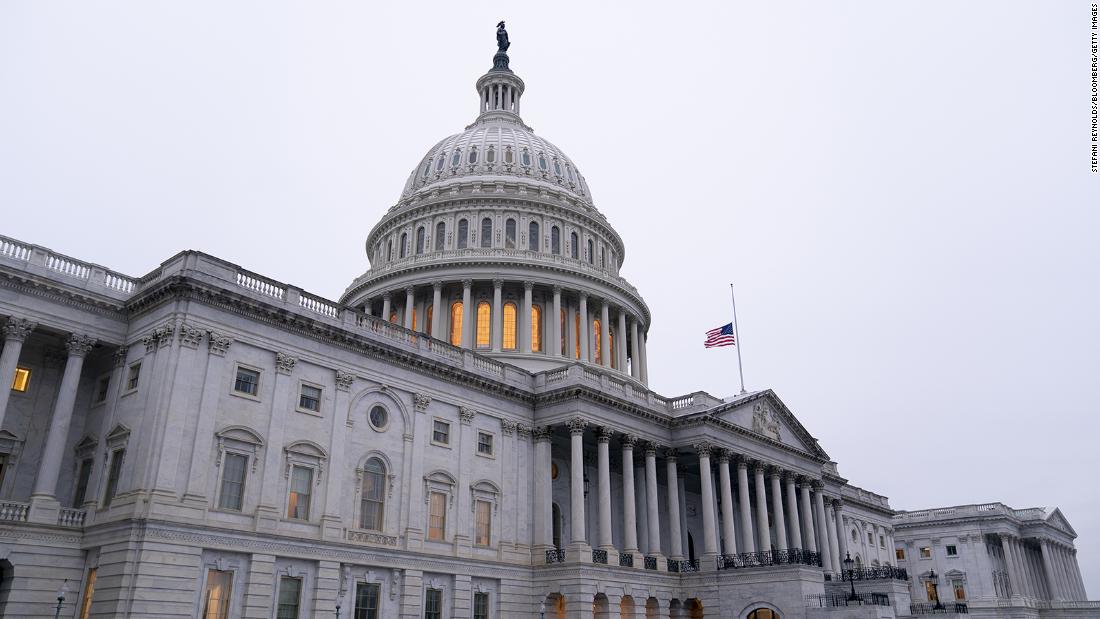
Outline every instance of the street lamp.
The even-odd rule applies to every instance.
[[[853,567],[855,563],[850,556],[850,552],[847,552],[845,560],[844,558],[843,563],[848,575],[848,579],[851,585],[851,592],[847,600],[848,602],[861,601],[861,599],[857,595],[854,588],[854,571]]]
[[[933,610],[943,610],[944,608],[938,596],[938,588],[937,575],[932,568],[928,573],[928,578],[931,582],[932,588],[932,596],[934,599],[934,603]]]
[[[335,607],[335,615],[336,619],[339,619],[340,615],[341,606],[338,602]]]
[[[540,619],[545,619],[545,609],[546,611],[545,598],[540,604],[539,611],[540,615]]]
[[[57,605],[55,613],[55,619],[59,618],[61,609],[65,599],[67,593],[70,591],[67,584],[67,579],[65,579],[63,583],[59,588],[57,592]]]

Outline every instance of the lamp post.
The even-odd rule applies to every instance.
[[[933,610],[942,610],[945,608],[940,601],[938,594],[938,588],[937,575],[933,568],[929,572],[928,577],[932,586],[932,595],[934,603]]]
[[[540,618],[541,619],[545,619],[545,609],[546,611],[545,598],[540,604],[539,610]]]
[[[65,599],[66,595],[69,591],[67,583],[67,579],[65,579],[63,583],[59,588],[57,592],[57,606],[55,612],[55,619],[59,618],[61,609]]]
[[[335,607],[335,615],[336,619],[339,619],[340,615],[341,606],[338,602]]]
[[[850,556],[850,552],[847,552],[843,563],[848,575],[848,579],[851,585],[851,592],[846,602],[862,601],[857,595],[854,588],[854,571],[853,567],[855,563]]]

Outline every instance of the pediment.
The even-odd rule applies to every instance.
[[[1047,524],[1068,534],[1074,537],[1078,536],[1068,521],[1062,513],[1059,508],[1055,508],[1046,518],[1045,520]]]
[[[817,442],[771,389],[739,397],[716,408],[709,414],[714,417],[741,427],[765,440],[774,441],[828,460],[827,455]]]

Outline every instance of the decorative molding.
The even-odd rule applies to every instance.
[[[182,345],[192,348],[197,348],[203,337],[203,331],[196,327],[183,323],[180,326],[178,335]]]
[[[601,426],[596,429],[598,443],[609,443],[614,434],[614,430],[605,426]]]
[[[413,399],[414,407],[417,412],[424,413],[432,400],[431,396],[419,393],[413,393]]]
[[[656,457],[657,453],[661,447],[658,443],[651,441],[646,441],[644,444],[644,454],[647,458],[650,457]]]
[[[471,424],[476,413],[474,409],[466,407],[460,407],[459,410],[460,423],[463,425],[469,425]]]
[[[97,343],[96,339],[83,334],[72,333],[65,345],[70,357],[85,357]]]
[[[625,433],[621,433],[619,439],[620,444],[623,449],[629,449],[633,450],[635,446],[639,443],[639,438],[635,435]]]
[[[209,329],[207,333],[208,353],[220,356],[225,356],[234,340],[230,336],[223,335]]]
[[[551,430],[549,426],[536,426],[531,429],[531,435],[536,443],[545,441],[549,443],[551,436]]]
[[[700,458],[705,457],[709,458],[713,449],[713,447],[710,443],[706,442],[698,442],[693,444],[693,448],[697,451]]]
[[[292,374],[298,360],[297,358],[282,352],[276,352],[276,359],[275,361],[276,371],[281,374],[288,375]]]
[[[154,337],[156,347],[160,348],[171,344],[175,330],[175,326],[171,323],[167,323],[162,326],[153,330],[152,335]]]
[[[525,424],[518,423],[516,427],[517,435],[519,439],[526,441],[530,439],[532,435],[532,427]]]
[[[679,455],[678,448],[670,447],[665,449],[664,453],[665,459],[672,462],[676,462]]]
[[[337,390],[346,392],[349,391],[351,386],[355,379],[355,375],[338,369],[335,372],[335,381]]]
[[[117,348],[113,354],[113,366],[117,368],[125,366],[129,350],[129,346],[123,345]]]
[[[753,408],[753,431],[773,439],[777,441],[781,441],[781,425],[776,414],[767,403],[756,403]]]
[[[515,422],[507,420],[501,420],[502,434],[509,437],[513,436],[518,424]]]
[[[732,453],[727,449],[723,449],[721,448],[716,450],[717,454],[716,460],[718,464],[728,464],[732,457]]]
[[[8,341],[14,341],[23,342],[33,331],[37,327],[37,323],[23,318],[9,317],[3,329],[4,338]]]
[[[566,422],[571,435],[582,435],[588,424],[584,418],[577,416],[571,418]]]

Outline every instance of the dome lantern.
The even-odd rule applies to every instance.
[[[476,82],[476,89],[479,94],[480,104],[478,122],[488,115],[488,119],[505,119],[522,124],[519,118],[520,110],[520,99],[524,90],[524,82],[509,68],[509,58],[507,51],[510,46],[504,20],[497,24],[497,39],[498,49],[493,59],[493,67]]]

